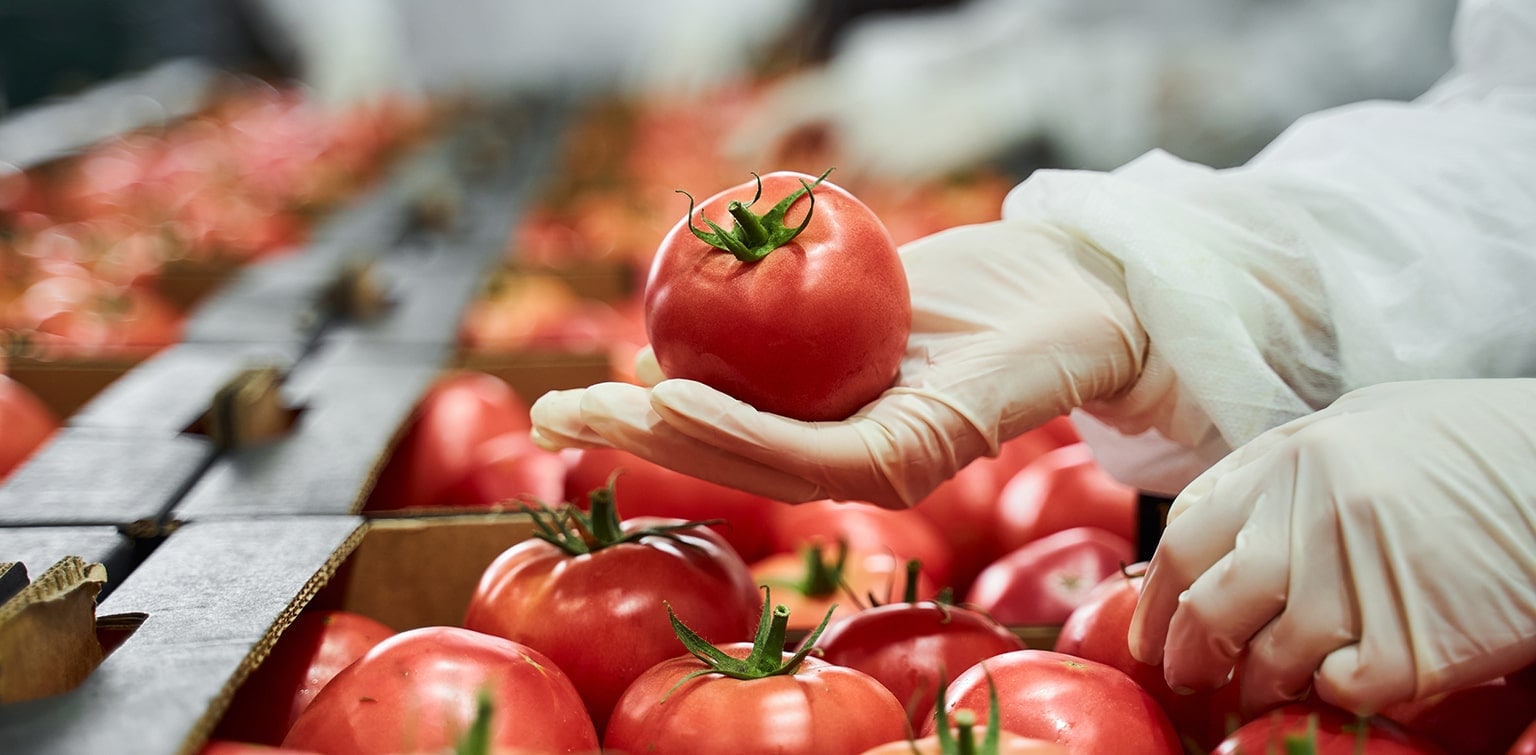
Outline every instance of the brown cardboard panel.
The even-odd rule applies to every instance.
[[[148,353],[106,357],[70,359],[41,359],[24,356],[9,358],[6,370],[9,375],[32,391],[59,419],[68,418],[149,356]]]
[[[101,564],[105,568],[106,578],[100,597],[104,597],[131,572],[137,561],[140,543],[110,526],[80,526],[76,527],[0,527],[0,562],[16,562],[24,565],[29,574],[39,574],[68,556],[77,556],[89,563]]]
[[[139,531],[156,529],[164,515],[214,456],[212,444],[205,438],[148,430],[70,427],[64,427],[0,487],[0,525],[110,525]]]
[[[0,704],[11,704],[58,695],[76,686],[100,662],[103,652],[95,632],[96,597],[106,577],[104,567],[70,555],[47,568],[28,586],[0,606]]]
[[[579,388],[614,379],[611,360],[606,353],[580,353],[531,350],[505,353],[489,352],[461,352],[457,358],[456,366],[483,372],[499,377],[511,385],[517,394],[530,404],[548,391]]]
[[[216,392],[244,369],[265,366],[288,369],[298,358],[298,346],[279,344],[211,344],[185,343],[168,348],[141,364],[115,382],[69,418],[68,422],[75,426],[155,430],[178,432],[191,426],[207,411]]]
[[[279,634],[356,544],[362,522],[354,517],[307,517],[283,520],[192,523],[177,529],[98,609],[99,617],[143,617],[137,628],[76,688],[60,696],[0,707],[0,752],[70,755],[107,752],[125,755],[165,755],[196,752],[254,659],[264,657]]]
[[[421,395],[440,372],[439,350],[392,347],[380,349],[332,349],[306,360],[290,374],[284,389],[293,406],[303,407],[286,435],[268,442],[222,453],[175,509],[175,517],[182,520],[299,514],[350,514],[359,510],[387,453]]]
[[[530,536],[535,529],[526,515],[508,513],[372,520],[360,544],[325,591],[315,600],[316,607],[338,608],[368,615],[398,630],[461,623],[470,598],[484,569],[506,549]]]

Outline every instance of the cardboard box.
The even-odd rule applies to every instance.
[[[100,626],[132,630],[80,686],[57,697],[0,708],[0,751],[60,755],[90,752],[154,755],[195,752],[207,740],[243,679],[257,666],[296,615],[307,608],[338,608],[365,613],[399,630],[423,626],[458,624],[481,571],[507,547],[526,538],[533,529],[524,514],[362,520],[355,517],[316,516],[186,523],[175,531],[98,610]]]
[[[95,631],[94,613],[97,593],[105,580],[104,567],[70,555],[52,565],[13,592],[8,591],[0,605],[0,706],[11,706],[64,693],[82,681],[100,661],[103,650]],[[19,564],[0,564],[5,582],[24,567]]]
[[[149,429],[126,429],[64,426],[0,487],[0,526],[113,526],[134,535],[151,536],[161,530],[167,513],[214,456],[214,445],[208,438]]]
[[[246,370],[266,368],[288,371],[297,363],[300,354],[298,345],[277,343],[235,344],[183,343],[163,350],[120,378],[67,418],[67,424],[82,427],[152,430],[177,433],[194,428],[209,409],[219,391]]]
[[[292,423],[285,433],[264,441],[223,451],[213,460],[176,507],[175,516],[182,521],[301,514],[343,515],[359,512],[378,473],[416,404],[442,369],[447,354],[441,345],[369,344],[328,344],[296,365],[283,382],[282,395],[294,411]]]
[[[62,422],[151,355],[147,352],[135,353],[90,358],[46,359],[22,355],[7,359],[6,373],[27,388]]]
[[[128,536],[112,526],[0,527],[0,563],[13,563],[21,566],[21,573],[30,580],[71,555],[90,563],[103,565],[105,571],[105,581],[101,586],[100,597],[104,597],[129,574],[151,547],[153,543]],[[9,597],[0,589],[0,602]]]

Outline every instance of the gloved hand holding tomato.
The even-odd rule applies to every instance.
[[[849,374],[875,365],[887,356],[888,340],[848,336],[845,323],[902,314],[887,298],[896,284],[880,249],[879,229],[846,205],[835,205],[825,181],[812,191],[819,203],[803,234],[821,224],[862,229],[814,254],[788,246],[774,253],[808,264],[747,270],[728,280],[701,264],[681,269],[666,262],[666,244],[648,283],[648,300],[656,287],[676,287],[680,276],[705,275],[721,281],[718,306],[687,324],[652,329],[653,349],[641,352],[637,373],[654,385],[610,383],[546,394],[531,407],[535,440],[546,448],[614,446],[685,473],[785,501],[860,500],[894,508],[910,507],[972,460],[997,453],[1001,443],[1095,399],[1108,399],[1127,388],[1140,371],[1147,340],[1125,297],[1122,271],[1112,259],[1075,236],[1040,222],[1013,220],[956,228],[904,245],[896,256],[910,292],[910,331],[900,348],[895,373],[861,403],[792,415],[803,407],[752,400],[735,384],[675,373],[682,365],[761,348],[779,355],[781,363],[748,376],[753,382],[828,377],[827,360]],[[708,348],[679,358],[674,349],[687,327],[721,331]],[[811,331],[802,348],[775,343],[792,325]],[[754,326],[730,328],[743,316],[725,305],[754,312]],[[836,356],[822,356],[808,345],[826,339]],[[852,255],[856,264],[807,263]],[[666,243],[689,232],[681,221]],[[789,384],[803,396],[809,381]]]

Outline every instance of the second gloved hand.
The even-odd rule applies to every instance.
[[[763,412],[695,381],[659,379],[652,387],[613,383],[545,394],[532,407],[535,440],[547,448],[613,446],[690,475],[793,503],[820,499],[857,500],[894,508],[910,506],[975,458],[995,453],[1002,442],[1088,402],[1117,395],[1137,379],[1147,340],[1124,296],[1123,275],[1114,261],[1088,244],[1054,227],[1020,219],[955,228],[908,244],[900,250],[913,298],[913,331],[894,386],[844,422],[803,422]]]
[[[1131,630],[1131,649],[1145,662],[1162,662],[1170,686],[1204,689],[1226,683],[1235,664],[1245,706],[1256,710],[1315,691],[1328,702],[1362,713],[1498,677],[1536,660],[1536,379],[1392,382],[1354,391],[1323,410],[1258,436],[1195,479],[1177,499],[1149,573]]]

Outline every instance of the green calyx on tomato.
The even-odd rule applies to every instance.
[[[678,619],[668,603],[667,608],[670,621],[678,638],[692,655],[709,667],[689,674],[680,679],[674,689],[696,677],[716,672],[740,680],[759,679],[774,676],[790,676],[796,673],[804,660],[814,649],[816,641],[828,625],[836,606],[830,607],[820,623],[803,641],[799,649],[788,659],[784,658],[789,611],[785,605],[772,606],[770,590],[764,585],[764,604],[750,653],[744,658],[736,658],[726,653],[697,634]]]
[[[494,713],[494,700],[489,690],[483,689],[477,695],[475,717],[471,725],[455,744],[454,755],[489,755],[492,751],[492,739],[491,720]]]
[[[935,707],[936,723],[935,733],[943,755],[995,755],[1000,751],[1002,726],[1000,716],[1000,704],[995,685],[987,674],[989,709],[988,724],[984,740],[978,745],[975,740],[974,730],[977,723],[975,713],[967,708],[955,712],[955,732],[951,731],[946,699],[947,681],[941,678],[938,685]]]
[[[686,219],[693,235],[711,246],[731,253],[743,262],[755,262],[792,240],[802,232],[810,222],[815,205],[814,187],[822,182],[831,172],[831,167],[810,184],[800,180],[802,189],[787,196],[766,213],[760,216],[749,209],[761,198],[762,182],[756,173],[751,174],[757,179],[757,191],[752,200],[745,203],[733,200],[726,207],[736,222],[730,232],[706,217],[700,218],[715,232],[709,233],[699,229],[691,222],[696,200],[692,195],[682,190],[677,191],[688,197],[690,204]],[[796,227],[786,226],[784,221],[790,206],[802,196],[809,196],[811,203],[802,222]]]
[[[636,528],[625,532],[617,511],[613,479],[608,484],[589,493],[589,511],[584,512],[569,503],[555,508],[542,503],[535,507],[524,504],[522,510],[529,514],[537,530],[533,535],[573,556],[592,553],[618,544],[636,542],[646,537],[657,536],[678,539],[675,533],[721,522],[723,520],[699,520],[670,525]]]

